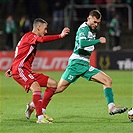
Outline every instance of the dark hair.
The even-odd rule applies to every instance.
[[[35,27],[39,24],[43,24],[44,23],[48,25],[48,23],[44,20],[41,18],[36,18],[33,23],[33,27]]]
[[[97,10],[92,10],[89,14],[89,16],[94,16],[98,19],[100,19],[102,17],[101,13]]]

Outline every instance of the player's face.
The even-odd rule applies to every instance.
[[[93,30],[96,29],[99,24],[101,20],[101,18],[99,19],[98,20],[95,16],[91,17],[93,16],[89,16],[87,19],[87,23]]]
[[[43,35],[47,34],[47,24],[44,23],[44,24],[39,25],[38,28],[38,32],[39,36],[45,36]]]

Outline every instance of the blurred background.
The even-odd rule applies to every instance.
[[[93,9],[99,9],[102,15],[102,20],[100,25],[98,28],[97,38],[104,35],[107,39],[107,45],[96,45],[96,49],[98,57],[95,59],[105,60],[105,63],[102,62],[103,67],[99,66],[102,69],[121,69],[119,68],[114,68],[110,67],[111,60],[115,60],[116,57],[121,56],[125,57],[120,60],[124,60],[126,65],[128,61],[130,65],[129,70],[133,68],[132,62],[133,58],[132,54],[133,44],[133,0],[0,0],[0,51],[14,51],[16,45],[19,40],[24,34],[32,29],[32,24],[34,19],[40,17],[44,19],[48,22],[48,34],[56,34],[61,33],[62,29],[66,26],[71,29],[71,33],[65,38],[61,40],[54,42],[49,42],[48,44],[42,45],[42,44],[38,46],[38,49],[42,51],[43,50],[73,50],[74,44],[75,34],[79,25],[83,23],[87,19],[89,12]],[[118,63],[118,59],[116,64],[120,64],[120,68],[122,63]],[[101,55],[102,52],[105,55]],[[106,65],[110,65],[107,68]],[[97,66],[101,63],[98,63],[97,65]]]
[[[133,25],[132,26],[133,20],[133,15],[132,11],[133,1],[131,0],[0,0],[0,50],[10,50],[14,49],[15,46],[18,41],[23,34],[23,33],[27,32],[32,29],[32,24],[33,20],[37,17],[40,17],[44,19],[49,22],[48,33],[51,34],[60,33],[64,26],[68,26],[71,30],[71,34],[66,38],[64,42],[60,42],[59,40],[58,45],[48,45],[45,47],[42,45],[40,45],[39,49],[43,50],[44,49],[59,49],[63,50],[69,49],[73,49],[74,43],[75,33],[80,24],[84,22],[88,16],[89,11],[93,9],[97,9],[101,11],[102,15],[102,21],[100,27],[99,26],[98,36],[105,36],[108,40],[108,45],[106,45],[106,49],[109,49],[113,47],[111,43],[111,39],[109,31],[110,27],[110,23],[114,16],[117,14],[119,15],[120,38],[120,42],[119,42],[122,49],[129,49],[133,48],[133,29],[132,31]],[[14,27],[13,25],[11,31],[7,31],[7,27],[5,23],[6,23],[7,19],[12,19],[14,22]],[[11,41],[11,37],[6,37],[7,32],[9,32],[13,33],[13,45],[8,43],[12,43]],[[105,48],[104,46],[98,45],[102,47],[99,48]],[[9,18],[9,16],[11,17],[13,18]]]

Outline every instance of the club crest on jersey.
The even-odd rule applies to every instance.
[[[88,38],[92,38],[95,39],[96,35],[89,31],[88,34]]]

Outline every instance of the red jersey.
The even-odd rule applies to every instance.
[[[34,60],[37,48],[37,44],[40,43],[52,41],[62,38],[61,37],[58,33],[58,35],[49,35],[41,37],[37,35],[32,32],[29,32],[25,34],[21,39],[17,45],[15,52],[14,60],[13,61],[11,68],[12,74],[17,74],[19,70],[26,69],[31,72],[32,72],[31,68],[33,60]],[[21,68],[23,69],[18,69]]]

